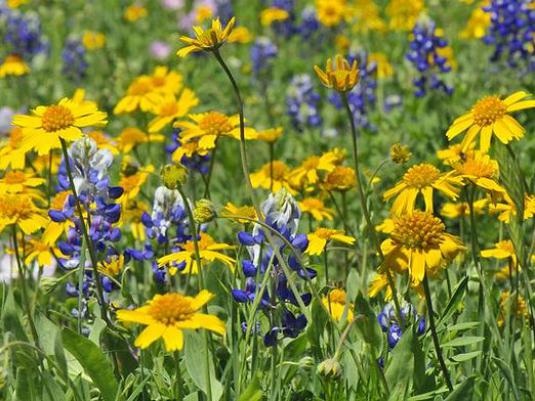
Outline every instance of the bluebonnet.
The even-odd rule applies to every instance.
[[[229,22],[230,19],[234,16],[234,12],[231,0],[216,0],[215,2],[216,10],[215,14],[218,16],[222,24],[225,25]]]
[[[10,54],[16,54],[29,63],[37,54],[44,53],[48,50],[48,43],[43,37],[40,20],[37,14],[28,12],[24,13],[18,10],[14,10],[7,7],[0,1],[0,39],[2,43],[2,50],[0,54],[0,59]]]
[[[293,126],[300,131],[308,127],[319,127],[322,123],[322,119],[320,113],[320,102],[321,98],[318,92],[314,89],[313,82],[310,76],[306,74],[301,74],[293,77],[287,90],[286,97],[286,101],[287,111],[290,117]]]
[[[98,263],[106,261],[120,254],[114,245],[121,239],[121,231],[116,225],[121,217],[121,205],[115,202],[124,193],[121,187],[111,186],[109,180],[109,170],[113,161],[113,156],[109,150],[98,149],[96,143],[87,136],[71,144],[68,153],[75,188],[79,198],[82,208],[87,216],[86,221],[88,232]],[[71,269],[78,268],[82,257],[82,239],[83,235],[81,222],[77,213],[74,195],[68,195],[62,210],[49,210],[49,217],[56,222],[62,222],[69,221],[71,224],[67,232],[66,240],[58,242],[58,247],[67,258],[59,258],[60,265],[64,268]],[[58,172],[58,191],[66,191],[70,189],[66,168],[65,160],[62,160]],[[83,285],[85,298],[92,294],[94,287],[94,280],[91,270],[87,269]],[[111,292],[113,288],[112,282],[106,277],[101,277],[102,284],[105,292]],[[68,284],[66,288],[68,296],[78,296],[78,286],[73,284]],[[92,260],[85,255],[86,267],[91,266]]]
[[[250,56],[252,64],[253,75],[257,78],[264,72],[268,69],[270,65],[272,60],[277,56],[278,50],[276,46],[269,38],[265,37],[258,37],[255,41],[251,47],[250,52]]]
[[[402,337],[402,324],[398,321],[393,304],[388,302],[377,317],[378,322],[383,332],[387,333],[387,341],[390,349],[394,348]],[[417,324],[416,332],[419,336],[425,333],[426,323],[424,317],[417,314],[414,306],[410,304],[406,304],[401,309],[401,317],[405,326],[413,323]]]
[[[491,59],[492,63],[504,59],[510,67],[515,68],[522,64],[528,67],[529,70],[535,70],[535,53],[533,40],[535,33],[535,10],[532,5],[532,0],[491,0],[489,4],[482,9],[489,14],[491,22],[487,34],[482,38],[485,44],[495,47]]]
[[[436,90],[440,90],[449,95],[453,94],[453,87],[447,85],[443,79],[445,74],[451,71],[451,66],[448,62],[447,58],[440,55],[440,49],[444,49],[448,46],[448,42],[441,36],[437,35],[437,30],[434,22],[430,20],[428,21],[418,22],[413,29],[409,50],[406,54],[406,58],[411,62],[417,71],[418,76],[413,79],[413,84],[416,88],[414,93],[416,97],[420,97],[426,94],[429,89]]]
[[[368,116],[369,110],[375,106],[376,100],[377,78],[376,80],[377,70],[377,64],[374,62],[368,62],[368,53],[362,50],[356,52],[350,53],[347,58],[349,63],[357,62],[359,73],[359,79],[357,84],[351,91],[347,93],[348,100],[353,116],[354,121],[357,127],[373,130],[375,129],[374,125],[370,122]],[[329,100],[340,110],[343,106],[342,99],[338,93],[333,93],[329,96]]]
[[[386,96],[383,103],[383,110],[387,113],[388,113],[394,110],[394,109],[402,107],[403,103],[403,99],[401,95],[396,94],[392,94],[387,96]]]
[[[295,200],[286,190],[282,189],[276,194],[271,194],[262,205],[262,211],[266,218],[264,222],[293,245],[291,250],[280,237],[272,235],[272,243],[267,240],[265,230],[259,225],[255,224],[251,232],[242,232],[238,234],[238,240],[246,247],[250,258],[242,261],[242,268],[245,278],[245,287],[232,289],[232,294],[235,301],[241,303],[253,303],[258,296],[260,308],[270,319],[270,327],[264,335],[264,343],[268,346],[275,345],[280,336],[294,338],[305,328],[307,321],[304,315],[298,313],[298,300],[288,285],[288,279],[284,271],[282,261],[277,257],[272,244],[278,249],[286,264],[303,281],[295,283],[299,292],[298,296],[305,306],[311,302],[311,294],[304,291],[303,286],[305,280],[312,279],[316,276],[316,271],[301,265],[300,256],[309,244],[306,235],[297,233],[301,213]],[[260,296],[260,292],[265,275],[269,273],[268,284]]]
[[[204,155],[195,154],[190,157],[184,154],[179,162],[188,169],[192,171],[197,171],[203,175],[208,174],[209,170],[209,166],[211,157],[210,154]],[[166,152],[170,158],[177,149],[182,146],[182,144],[179,138],[180,133],[180,129],[174,128],[172,135],[172,142],[165,147]]]
[[[270,7],[281,9],[287,11],[289,16],[286,20],[282,21],[277,21],[272,24],[272,27],[276,34],[286,38],[290,37],[296,33],[297,33],[298,29],[295,23],[296,16],[295,15],[295,0],[273,0]]]
[[[320,29],[321,25],[317,17],[315,8],[310,6],[304,8],[301,14],[301,21],[298,28],[299,35],[304,39],[309,39],[313,37]]]
[[[81,41],[74,39],[68,39],[66,42],[62,51],[62,58],[63,62],[62,73],[69,79],[75,82],[80,82],[86,75],[89,65],[86,59],[86,51]]]

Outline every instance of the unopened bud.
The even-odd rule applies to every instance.
[[[215,208],[213,204],[210,200],[206,199],[201,199],[196,202],[195,208],[193,212],[194,219],[196,223],[201,224],[209,222],[213,220],[217,215]]]
[[[173,190],[180,186],[185,182],[187,174],[187,170],[182,164],[177,163],[175,164],[171,164],[165,165],[162,169],[160,174],[162,182],[167,188]]]
[[[390,157],[393,162],[397,164],[403,164],[409,161],[412,156],[412,154],[409,149],[408,146],[400,144],[401,143],[396,143],[391,146],[390,151]]]
[[[317,369],[317,373],[326,379],[332,379],[336,380],[341,376],[342,372],[342,367],[337,359],[333,358],[325,360],[318,365]]]

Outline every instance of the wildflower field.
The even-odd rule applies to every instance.
[[[366,401],[534,401],[535,392],[535,0],[0,0],[0,400],[13,401]]]

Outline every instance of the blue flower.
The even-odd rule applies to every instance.
[[[250,56],[252,63],[253,74],[257,78],[264,72],[269,68],[272,59],[273,59],[277,56],[278,50],[274,43],[272,43],[270,39],[266,37],[260,37],[255,40],[252,46],[250,52]]]
[[[89,65],[86,59],[86,51],[81,41],[74,39],[68,39],[66,42],[62,51],[62,58],[63,62],[62,73],[69,79],[78,83],[85,77]]]
[[[293,77],[287,90],[286,97],[287,112],[290,117],[292,124],[297,130],[302,131],[308,127],[318,127],[322,125],[322,120],[319,107],[321,98],[318,92],[314,89],[311,77],[306,74],[301,74]]]

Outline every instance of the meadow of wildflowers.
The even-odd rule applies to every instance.
[[[13,401],[227,401],[478,401],[535,401],[535,1],[527,0],[0,0],[0,400]]]

